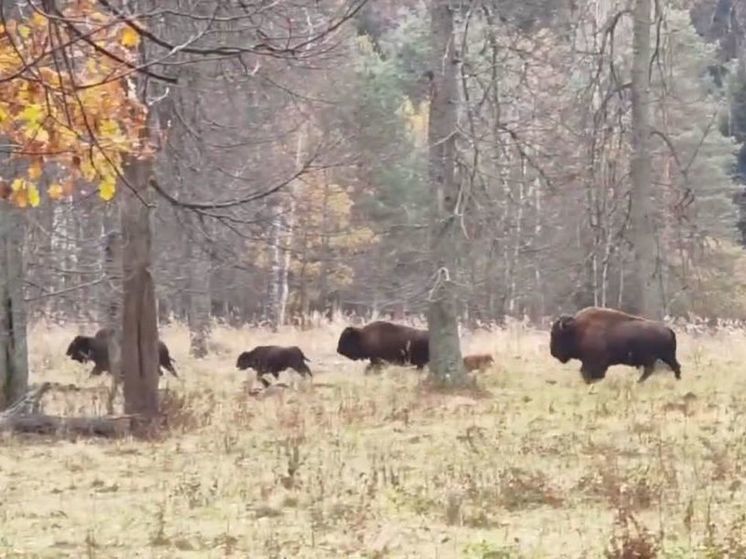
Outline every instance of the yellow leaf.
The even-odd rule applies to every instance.
[[[40,197],[39,192],[36,185],[29,183],[27,186],[27,196],[30,207],[38,207],[40,201]]]
[[[120,40],[121,44],[126,47],[135,47],[139,44],[140,40],[140,36],[138,32],[133,29],[129,26],[125,26],[122,32]]]
[[[22,127],[23,132],[25,136],[29,139],[42,143],[46,143],[49,139],[49,133],[42,127],[41,123],[30,123],[26,126]]]
[[[122,135],[119,124],[115,121],[110,119],[105,119],[100,122],[98,127],[102,138],[110,141],[115,145],[121,146],[126,142],[126,138]]]
[[[9,115],[6,109],[1,104],[0,106],[0,124],[1,124],[6,120],[8,119]]]
[[[42,26],[46,24],[47,20],[45,16],[38,12],[34,12],[34,13],[31,18],[32,23],[37,26]]]
[[[42,106],[38,104],[30,104],[21,112],[19,116],[23,119],[30,123],[34,123],[35,124],[39,122],[43,119],[45,112]]]
[[[94,166],[89,157],[85,157],[80,165],[82,175],[85,179],[89,181],[93,181],[97,176],[97,172]]]
[[[18,32],[21,37],[25,39],[26,39],[30,36],[31,30],[28,26],[24,25],[19,25],[18,28]]]
[[[38,206],[40,201],[37,187],[33,184],[22,178],[16,178],[11,185],[11,200],[17,207],[24,208],[29,205],[33,207]]]
[[[28,175],[31,180],[36,180],[40,178],[43,171],[43,167],[42,160],[37,158],[33,160],[28,169]]]
[[[99,195],[103,200],[107,201],[111,200],[116,192],[116,181],[114,177],[105,177],[103,181],[99,185]]]
[[[11,184],[11,188],[14,193],[16,193],[25,190],[26,186],[26,180],[22,178],[15,178]]]
[[[47,193],[49,197],[53,200],[57,200],[61,198],[64,193],[62,185],[58,183],[54,183],[49,186]]]

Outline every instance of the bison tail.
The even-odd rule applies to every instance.
[[[313,361],[311,360],[303,354],[303,353],[301,350],[301,355],[304,361],[311,362]]]

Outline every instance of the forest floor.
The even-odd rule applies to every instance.
[[[696,337],[678,333],[684,379],[677,383],[664,367],[643,385],[636,385],[637,372],[628,368],[611,368],[606,380],[590,389],[582,383],[576,362],[562,366],[548,355],[548,334],[518,327],[470,334],[463,341],[465,352],[494,352],[497,365],[478,376],[485,396],[443,395],[426,390],[414,369],[390,368],[378,375],[363,376],[363,364],[347,361],[334,353],[342,324],[306,332],[215,329],[209,358],[195,361],[188,356],[188,333],[178,325],[162,330],[184,381],[163,376],[172,430],[159,442],[89,439],[70,440],[5,435],[0,442],[0,557],[254,557],[313,558],[367,557],[458,558],[746,557],[746,333],[732,330]],[[29,338],[33,380],[77,384],[82,391],[47,393],[44,411],[71,415],[104,414],[107,378],[88,379],[88,368],[65,358],[65,349],[77,329],[37,325]],[[311,383],[283,374],[290,387],[258,398],[247,393],[254,375],[234,369],[238,352],[266,342],[302,345],[315,374]]]

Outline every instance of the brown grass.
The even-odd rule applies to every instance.
[[[209,358],[194,361],[188,357],[188,334],[181,325],[162,330],[184,380],[162,377],[171,434],[159,442],[66,440],[4,436],[0,453],[0,557],[408,557],[473,558],[738,557],[746,553],[746,462],[746,337],[742,331],[723,331],[700,337],[679,334],[683,379],[679,384],[663,369],[640,387],[635,383],[638,373],[626,368],[611,369],[606,381],[590,389],[581,382],[577,363],[561,365],[548,356],[547,335],[518,326],[464,335],[464,353],[493,353],[496,364],[478,377],[486,396],[450,395],[420,389],[421,376],[413,370],[391,367],[379,375],[362,375],[363,364],[349,362],[334,353],[340,324],[307,332],[215,329]],[[87,379],[88,369],[65,358],[64,351],[75,330],[37,324],[30,337],[33,380],[75,384],[84,389],[48,394],[43,405],[49,413],[82,414],[105,413],[107,378]],[[249,394],[254,375],[233,369],[238,352],[265,342],[300,345],[312,360],[313,383],[282,374],[291,387],[255,397]]]

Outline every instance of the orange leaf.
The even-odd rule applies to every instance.
[[[27,172],[28,176],[31,180],[38,180],[42,176],[43,170],[43,161],[39,158],[35,158],[31,163],[29,167]]]
[[[129,26],[125,26],[121,34],[120,41],[123,46],[132,48],[137,46],[140,41],[140,36],[138,32],[133,29]]]
[[[64,194],[63,186],[58,183],[54,183],[49,186],[47,193],[49,197],[54,200],[59,200]]]
[[[75,188],[75,184],[74,180],[71,179],[66,181],[62,184],[62,191],[65,196],[72,196],[74,192]]]

